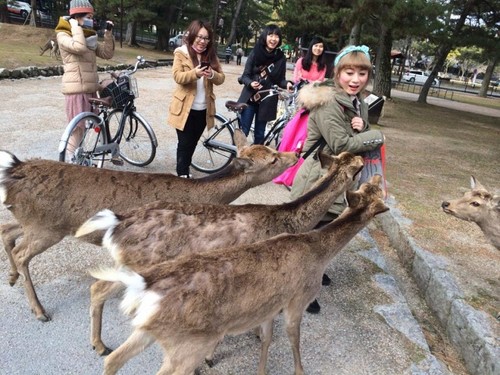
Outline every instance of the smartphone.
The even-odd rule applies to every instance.
[[[200,65],[202,68],[205,67],[210,67],[210,62],[206,61],[202,61],[200,64]]]

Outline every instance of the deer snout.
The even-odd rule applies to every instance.
[[[448,208],[450,204],[448,201],[443,201],[441,205],[442,209],[446,212],[449,211]]]

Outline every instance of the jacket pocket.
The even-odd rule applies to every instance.
[[[173,96],[170,106],[169,110],[172,115],[179,115],[182,111],[184,104],[186,96],[186,94],[184,93],[175,93]]]

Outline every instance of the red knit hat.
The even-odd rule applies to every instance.
[[[72,15],[82,13],[94,13],[94,9],[91,3],[87,0],[71,0],[70,3],[70,7],[69,14]]]

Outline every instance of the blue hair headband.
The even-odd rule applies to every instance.
[[[336,66],[339,62],[341,58],[348,54],[352,52],[363,52],[367,57],[369,61],[370,59],[369,49],[370,48],[365,45],[355,46],[357,45],[350,45],[340,52],[336,57],[334,61],[334,66]]]

